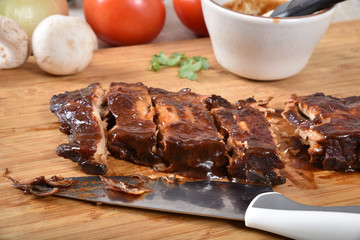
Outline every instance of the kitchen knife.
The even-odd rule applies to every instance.
[[[58,196],[100,203],[179,213],[245,221],[246,226],[271,232],[292,238],[301,239],[360,239],[360,206],[326,207],[311,206],[300,204],[288,199],[279,193],[273,192],[271,187],[267,186],[251,185],[227,182],[209,181],[193,181],[182,183],[169,183],[160,179],[154,180],[148,180],[145,184],[152,192],[136,195],[106,189],[100,178],[96,176],[70,178],[78,183],[74,186],[57,192]],[[135,181],[133,177],[119,176],[106,178],[121,182]]]

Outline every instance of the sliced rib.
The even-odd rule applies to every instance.
[[[253,99],[249,99],[245,101],[238,101],[236,105],[231,104],[220,96],[213,95],[204,101],[208,104],[207,105],[215,119],[217,125],[220,132],[226,140],[229,151],[229,164],[227,168],[230,176],[235,179],[247,182],[264,184],[268,185],[281,184],[285,182],[285,178],[281,174],[279,170],[284,167],[284,163],[281,161],[276,138],[270,127],[269,123],[261,112],[253,107],[258,107],[264,103],[258,103]]]
[[[101,120],[102,112],[101,106],[104,101],[104,91],[98,83],[95,83],[90,85],[86,88],[53,96],[51,100],[51,111],[57,115],[60,123],[60,131],[69,134],[69,143],[59,145],[56,151],[58,155],[71,160],[77,162],[84,172],[92,174],[105,174],[107,170],[106,130],[106,124]]]
[[[150,87],[149,91],[156,110],[156,121],[159,132],[158,136],[159,144],[158,152],[160,156],[165,162],[167,166],[162,169],[163,171],[174,172],[190,177],[197,178],[206,178],[210,179],[220,177],[226,175],[226,166],[228,162],[226,156],[226,146],[217,130],[212,117],[202,102],[203,97],[191,92],[190,89],[184,89],[178,92],[170,92],[160,89]]]
[[[107,95],[108,108],[112,118],[115,120],[115,125],[108,131],[108,144],[109,150],[115,157],[142,165],[151,166],[160,162],[160,158],[156,154],[156,125],[153,121],[155,113],[153,105],[152,107],[151,99],[146,86],[141,83],[136,83],[132,84],[126,83],[112,83],[108,94]]]
[[[347,171],[360,170],[360,96],[353,96],[345,98],[338,98],[320,93],[316,93],[308,96],[302,96],[292,95],[285,104],[285,108],[282,114],[287,121],[296,128],[295,132],[299,135],[305,144],[309,145],[308,152],[310,156],[310,162],[324,169],[329,170]]]

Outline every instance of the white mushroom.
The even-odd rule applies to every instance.
[[[80,72],[86,68],[92,59],[93,51],[97,45],[97,41],[96,36],[89,25],[82,19],[75,17],[59,15],[53,15],[42,20],[33,32],[32,41],[32,47],[34,56],[39,67],[46,72],[56,75],[68,75]]]
[[[10,69],[18,67],[24,63],[27,59],[29,55],[29,39],[27,34],[25,30],[17,23],[13,20],[7,17],[0,15],[0,69]]]

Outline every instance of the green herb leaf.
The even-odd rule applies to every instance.
[[[168,58],[163,52],[159,52],[161,53],[157,55],[153,55],[152,60],[150,60],[151,65],[149,68],[149,70],[157,71],[162,68],[180,66],[178,73],[178,77],[185,78],[191,80],[196,80],[197,76],[196,72],[209,69],[210,65],[206,58],[200,56],[188,57],[183,53],[174,52]]]
[[[185,58],[186,57],[185,54],[181,53],[175,52],[171,54],[171,58],[177,57],[180,56],[181,58]]]
[[[178,56],[171,57],[168,61],[168,66],[172,67],[175,66],[179,65],[180,61],[181,60],[183,56],[181,55],[176,55]]]
[[[210,67],[210,65],[207,59],[208,58],[202,57],[201,59],[202,67],[200,67],[204,70],[208,70]]]
[[[162,65],[166,65],[169,59],[165,54],[164,52],[160,52],[160,54],[158,55],[154,55],[153,57],[154,61],[155,61]]]
[[[190,80],[196,80],[197,76],[197,75],[194,71],[188,70],[184,70],[182,71],[178,70],[178,75],[180,78],[184,78]]]

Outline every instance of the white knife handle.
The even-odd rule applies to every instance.
[[[288,199],[280,193],[272,192],[259,194],[250,204],[245,214],[245,222],[246,226],[278,234],[284,236],[296,239],[348,239],[360,239],[360,206],[332,207],[319,207],[300,204]]]

